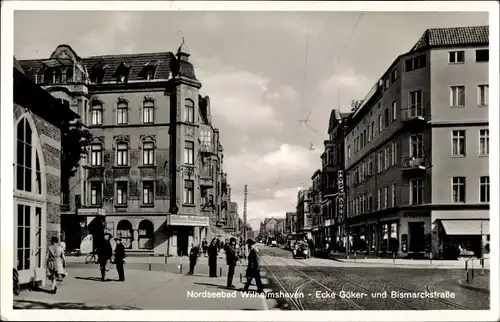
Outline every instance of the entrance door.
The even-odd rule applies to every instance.
[[[15,232],[15,243],[16,251],[14,260],[14,264],[19,274],[19,279],[21,284],[33,281],[41,281],[45,278],[44,271],[43,258],[45,251],[42,224],[44,206],[41,204],[16,202],[17,206],[17,215],[16,213],[17,228]]]
[[[189,227],[179,227],[177,234],[177,252],[179,256],[181,256],[188,255],[189,233]]]
[[[410,239],[409,244],[409,248],[410,252],[417,253],[424,252],[425,248],[425,239],[424,222],[412,222],[414,223],[409,223],[409,237]]]

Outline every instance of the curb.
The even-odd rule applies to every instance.
[[[490,294],[490,290],[488,289],[483,288],[469,285],[464,279],[460,279],[459,278],[458,283],[460,287],[472,290],[483,293]]]

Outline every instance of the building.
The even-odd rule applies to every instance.
[[[315,248],[323,248],[325,245],[325,235],[324,218],[322,208],[323,179],[323,172],[319,169],[315,171],[315,172],[311,178],[312,182],[311,195],[311,203],[310,208],[312,219],[312,224],[311,233]]]
[[[27,75],[55,97],[68,101],[72,110],[80,115],[92,133],[93,139],[87,158],[75,176],[62,189],[61,223],[68,245],[78,245],[83,237],[90,234],[96,242],[105,230],[115,236],[121,236],[127,251],[177,255],[186,254],[189,245],[210,237],[214,232],[210,227],[220,219],[222,180],[221,176],[223,152],[218,130],[212,127],[209,97],[199,95],[201,84],[195,76],[195,70],[189,59],[189,50],[183,41],[176,54],[169,52],[96,56],[81,59],[70,46],[60,44],[48,59],[25,60],[20,62]]]
[[[350,118],[345,138],[345,165],[348,220],[346,226],[352,238],[352,247],[359,250],[368,249],[375,252],[394,251],[404,255],[441,257],[452,243],[460,245],[461,249],[481,253],[481,242],[487,242],[489,231],[489,168],[488,90],[489,30],[487,26],[428,29],[410,51],[396,58]]]
[[[295,227],[296,216],[295,212],[286,212],[285,221],[285,235],[291,238],[296,234]]]
[[[59,209],[61,201],[60,197],[62,145],[64,133],[68,128],[70,122],[80,117],[71,111],[67,103],[55,98],[29,79],[18,62],[14,57],[13,90],[13,109],[15,162],[13,166],[14,176],[14,250],[14,266],[19,274],[19,280],[21,284],[33,281],[45,283],[45,262],[46,250],[51,238],[60,236],[60,214]]]
[[[303,189],[298,192],[297,197],[297,205],[296,210],[297,222],[296,220],[297,226],[297,238],[308,238],[308,239],[312,238],[312,218],[310,214],[311,189]]]
[[[338,251],[342,250],[346,240],[343,221],[345,212],[344,201],[344,129],[350,113],[342,113],[337,109],[333,109],[329,118],[328,131],[329,139],[324,141],[325,150],[321,157],[322,159],[323,185],[323,194],[322,207],[324,219],[325,235],[329,240],[332,247]]]
[[[259,234],[262,238],[276,238],[280,236],[282,237],[284,235],[285,231],[285,218],[273,218],[275,217],[268,218],[266,217],[263,222],[260,223],[260,227]]]
[[[239,227],[239,226],[238,204],[235,202],[230,202],[229,205],[229,209],[227,217],[226,226],[225,224],[224,230],[234,236],[238,235]]]

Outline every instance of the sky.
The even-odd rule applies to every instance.
[[[243,213],[243,185],[248,184],[248,222],[256,229],[265,217],[284,217],[286,212],[295,212],[298,189],[311,186],[311,176],[321,165],[320,156],[324,148],[323,142],[327,137],[328,120],[332,109],[349,112],[351,100],[361,100],[399,54],[409,51],[427,28],[488,25],[488,13],[422,12],[281,12],[276,11],[254,12],[205,12],[167,11],[147,12],[117,11],[112,12],[86,11],[16,11],[14,17],[14,55],[18,59],[47,58],[59,44],[68,44],[82,57],[94,55],[168,51],[176,52],[183,36],[190,50],[196,76],[202,83],[201,94],[210,96],[214,127],[219,128],[224,149],[224,168],[228,175],[228,182],[232,188],[232,200],[238,203],[240,217]],[[298,121],[309,116],[311,129]]]

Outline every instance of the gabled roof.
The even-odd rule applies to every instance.
[[[411,50],[410,52],[418,51],[424,49],[432,47],[447,46],[472,45],[485,45],[489,44],[489,26],[468,26],[470,27],[440,28],[427,29]]]

